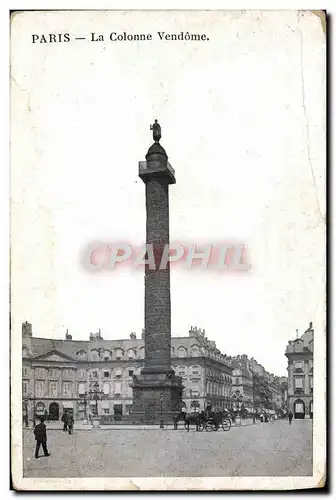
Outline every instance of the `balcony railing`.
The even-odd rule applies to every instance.
[[[303,373],[303,369],[301,368],[295,368],[294,371],[294,373]]]

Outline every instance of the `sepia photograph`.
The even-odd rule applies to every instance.
[[[292,490],[324,487],[326,479],[326,50],[327,17],[324,11],[192,10],[168,11],[114,10],[13,11],[10,17],[10,184],[11,472],[14,489],[30,491],[113,490]]]

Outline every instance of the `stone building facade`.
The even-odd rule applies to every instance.
[[[249,358],[246,354],[236,356],[231,359],[231,366],[233,367],[232,382],[232,404],[233,408],[238,409],[243,405],[249,412],[260,412],[264,410],[273,410],[279,413],[284,412],[286,408],[283,397],[283,390],[282,385],[286,379],[285,377],[279,377],[265,370],[265,368],[253,358]]]
[[[22,326],[22,384],[23,412],[27,412],[30,419],[36,414],[48,413],[50,419],[59,420],[65,409],[73,409],[76,421],[94,413],[96,405],[95,400],[87,400],[84,393],[91,391],[96,383],[104,395],[102,400],[97,402],[98,413],[105,422],[130,418],[133,400],[132,388],[133,376],[140,374],[144,364],[144,333],[139,339],[133,332],[129,339],[113,340],[104,340],[100,332],[91,335],[88,341],[75,340],[67,333],[64,339],[54,339],[35,337],[32,331],[32,325],[26,322]],[[221,353],[214,342],[207,339],[203,330],[192,326],[187,337],[173,337],[171,343],[172,366],[178,376],[183,378],[183,402],[188,412],[197,407],[203,409],[209,401],[218,409],[230,406],[231,396],[231,380],[232,370],[229,357]]]
[[[311,322],[308,328],[301,337],[298,337],[288,343],[285,354],[288,360],[288,409],[292,411],[295,418],[313,418],[313,365],[314,343],[314,334],[313,325]]]

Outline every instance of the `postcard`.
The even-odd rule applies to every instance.
[[[11,13],[11,170],[10,179],[11,213],[10,243],[11,277],[11,410],[12,479],[15,490],[55,491],[80,490],[292,490],[323,487],[326,481],[326,17],[323,11],[228,11],[44,10]]]

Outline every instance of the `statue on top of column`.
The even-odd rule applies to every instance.
[[[150,126],[150,130],[153,131],[153,138],[156,143],[157,143],[160,141],[161,137],[161,127],[158,122],[156,118],[154,124]]]

